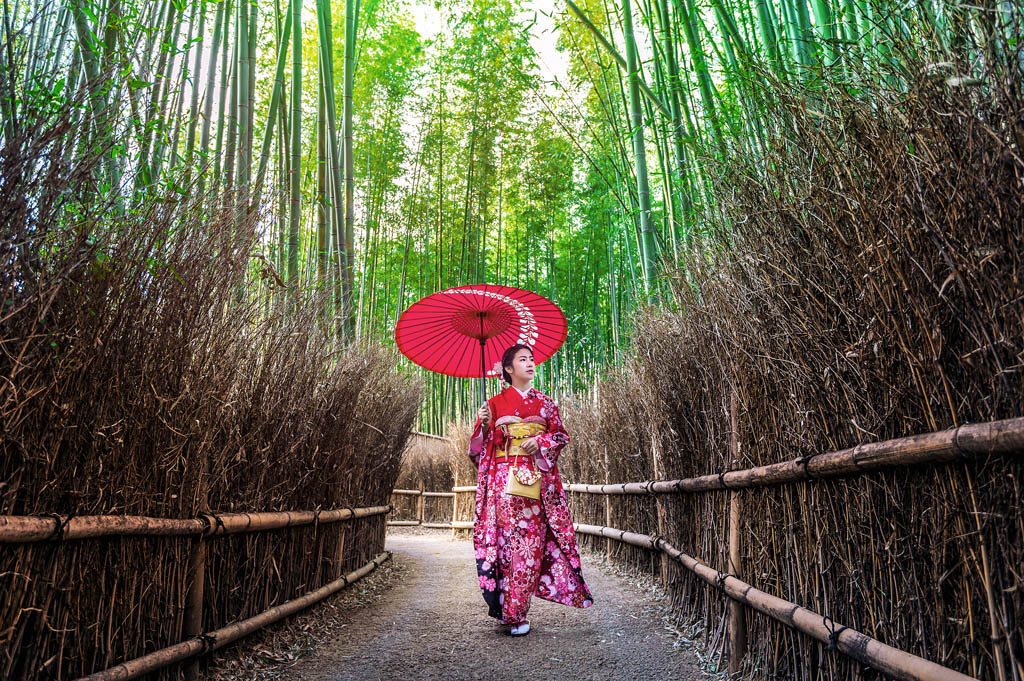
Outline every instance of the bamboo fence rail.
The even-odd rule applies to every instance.
[[[387,561],[391,556],[389,552],[382,552],[363,566],[305,595],[269,609],[257,615],[205,634],[200,635],[97,673],[83,677],[78,681],[123,681],[136,678],[164,667],[223,647],[258,630],[307,608],[338,592],[343,588],[359,580]]]
[[[660,537],[635,533],[604,526],[581,524],[574,525],[579,533],[604,537],[644,548],[658,550],[681,564],[704,581],[719,588],[736,603],[741,603],[860,661],[897,678],[936,681],[962,681],[971,677],[889,646],[795,604],[765,593],[740,580],[741,566],[740,536],[741,508],[735,490],[776,485],[869,472],[892,467],[948,462],[988,455],[1012,455],[1024,452],[1024,417],[977,424],[966,424],[954,429],[866,444],[839,451],[812,455],[780,463],[688,479],[636,482],[600,485],[566,484],[564,490],[588,494],[611,495],[691,493],[730,490],[728,547],[729,573],[715,570],[677,549]],[[736,671],[746,649],[746,625],[741,613],[733,608],[730,612],[729,642],[731,671]],[[730,410],[733,423],[730,447],[736,448],[735,406]]]
[[[414,430],[410,431],[412,435],[446,442],[451,442],[450,438],[445,437],[423,432]]]
[[[403,496],[415,496],[422,500],[426,498],[448,498],[452,500],[452,518],[450,522],[426,522],[425,517],[425,504],[421,503],[417,504],[417,518],[413,520],[387,520],[387,526],[419,526],[428,528],[441,529],[469,529],[473,527],[473,522],[458,521],[458,493],[476,492],[476,486],[454,486],[451,491],[435,492],[418,490],[398,489],[392,490],[392,494]]]
[[[722,590],[729,598],[742,603],[859,661],[896,678],[908,681],[971,681],[972,677],[887,645],[798,605],[759,590],[733,575],[719,571],[678,550],[662,538],[601,526],[573,524],[578,533],[604,537],[644,548],[660,551],[681,564],[708,584]]]
[[[860,445],[840,451],[817,454],[769,465],[679,480],[656,480],[602,485],[584,484],[564,484],[565,491],[595,494],[664,494],[754,488],[817,479],[843,476],[892,467],[956,461],[985,455],[1004,454],[1018,454],[1024,451],[1024,417],[977,424],[965,424],[955,429]]]
[[[199,518],[185,519],[157,518],[141,516],[53,516],[49,517],[29,516],[0,516],[0,542],[9,543],[35,542],[56,539],[66,540],[118,536],[182,536],[193,535],[212,536],[295,527],[317,523],[324,524],[388,513],[392,506],[335,509],[326,511],[298,511],[220,514],[202,514]]]
[[[965,424],[955,429],[858,445],[849,449],[812,455],[775,464],[679,480],[655,480],[614,484],[564,484],[565,491],[602,495],[674,494],[729,490],[728,572],[716,570],[672,546],[660,537],[602,526],[574,523],[575,531],[658,551],[687,568],[705,582],[720,589],[731,599],[729,632],[730,668],[735,671],[746,650],[746,624],[742,606],[752,608],[873,668],[900,679],[928,681],[964,681],[972,677],[888,645],[805,608],[762,591],[741,580],[740,526],[742,509],[735,490],[866,473],[887,468],[958,461],[989,455],[1010,455],[1024,453],[1024,417],[977,424]],[[421,525],[451,527],[455,530],[473,528],[473,522],[457,521],[458,493],[476,492],[476,485],[453,486],[451,493],[420,493],[424,495],[453,497],[453,522]],[[735,427],[729,447],[737,449]],[[735,423],[735,404],[729,414]]]
[[[393,510],[390,505],[367,507],[354,507],[326,510],[215,514],[203,513],[197,518],[182,519],[108,515],[86,516],[0,516],[0,543],[19,544],[121,536],[175,537],[192,535],[198,538],[189,557],[190,586],[186,599],[183,633],[190,638],[176,644],[83,678],[93,680],[130,679],[219,648],[320,601],[367,574],[389,557],[386,551],[355,571],[347,574],[306,595],[210,633],[202,633],[203,585],[207,559],[206,540],[225,535],[265,531],[316,524],[324,524],[383,515]],[[196,670],[193,666],[186,673],[192,677]]]

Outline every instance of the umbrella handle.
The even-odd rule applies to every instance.
[[[481,404],[486,401],[486,381],[485,356],[485,347],[486,341],[484,338],[480,338],[480,355],[481,377],[479,388]],[[481,319],[481,330],[482,328],[482,317]]]

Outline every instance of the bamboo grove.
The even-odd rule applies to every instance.
[[[768,159],[781,124],[760,106],[771,87],[799,86],[811,111],[818,91],[869,100],[928,78],[986,97],[986,74],[1021,69],[1019,5],[1001,0],[970,6],[946,0],[899,3],[884,0],[571,0],[545,3],[522,0],[439,0],[435,2],[348,0],[5,0],[0,70],[4,157],[15,148],[39,148],[38,165],[63,157],[97,157],[90,193],[66,199],[67,222],[92,231],[115,230],[118,220],[154,202],[201,196],[210,213],[230,210],[237,230],[257,233],[260,247],[248,263],[261,283],[243,294],[261,300],[268,313],[316,304],[340,341],[389,338],[399,312],[418,298],[448,286],[486,282],[523,286],[552,298],[567,312],[570,338],[560,355],[542,366],[539,384],[557,396],[585,390],[628,342],[633,311],[650,304],[679,305],[690,257],[716,247],[707,235],[744,229],[722,209],[730,190],[720,182],[725,163],[766,180],[775,173]],[[429,375],[420,428],[434,432],[473,409],[473,390],[461,380]],[[540,58],[537,46],[556,41],[567,67],[558,72]]]

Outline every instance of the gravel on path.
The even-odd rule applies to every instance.
[[[526,637],[513,637],[488,615],[478,587],[471,541],[450,541],[447,536],[388,534],[386,549],[393,551],[393,560],[403,565],[404,580],[394,583],[372,608],[362,609],[341,634],[275,677],[289,681],[357,681],[412,680],[449,681],[476,679],[491,681],[542,681],[546,679],[627,680],[694,680],[705,676],[688,650],[673,646],[676,636],[665,628],[638,590],[598,569],[591,558],[583,555],[584,573],[596,602],[588,609],[577,609],[534,598],[530,610],[531,631]]]

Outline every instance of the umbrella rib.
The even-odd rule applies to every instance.
[[[464,358],[465,358],[468,347],[473,345],[472,341],[475,340],[468,336],[464,336],[468,342],[464,345],[463,350],[456,365],[455,372],[461,366]]]
[[[503,341],[500,346],[501,350],[500,349],[498,361],[500,361],[503,354],[505,350],[512,346],[517,338],[517,336],[511,332],[511,326],[510,329],[505,331],[496,338],[496,340],[502,338],[506,336],[510,336],[509,340]],[[500,370],[499,373],[500,376]]]
[[[423,330],[421,329],[412,340],[414,344],[412,347],[419,348],[425,343],[434,342],[445,334],[450,332],[459,333],[447,320],[437,320],[430,328]],[[404,332],[408,325],[404,324],[399,325],[398,333]],[[431,333],[432,329],[435,332]]]
[[[419,328],[425,326],[433,326],[448,323],[449,319],[441,319],[435,316],[433,319],[408,320],[404,320],[400,321],[400,328],[404,329],[415,328]]]
[[[406,348],[411,352],[414,350],[419,350],[426,345],[433,344],[443,339],[444,336],[451,331],[465,337],[470,338],[450,328],[441,328],[436,333],[429,335],[423,335],[416,339],[415,343]]]
[[[413,311],[419,308],[426,308],[431,310],[438,309],[450,309],[457,306],[462,303],[462,299],[450,295],[440,300],[434,300],[430,298],[426,298],[419,301],[408,308],[407,312]]]

